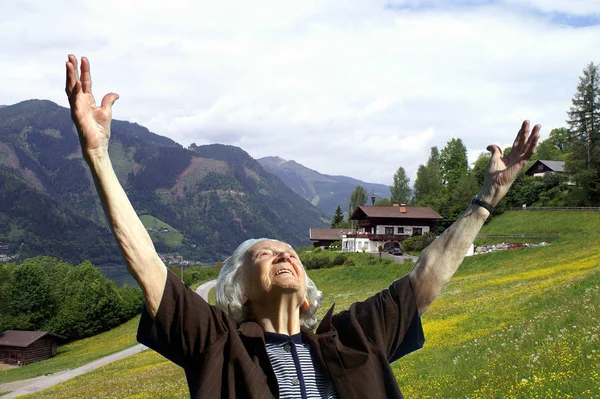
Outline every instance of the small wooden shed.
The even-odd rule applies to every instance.
[[[58,342],[66,339],[65,337],[47,332],[32,331],[8,330],[0,335],[0,362],[19,366],[29,364],[38,361],[48,359],[56,355],[57,351]]]

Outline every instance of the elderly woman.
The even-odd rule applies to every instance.
[[[390,366],[391,362],[421,347],[424,342],[420,318],[457,269],[484,222],[528,161],[538,141],[540,125],[536,125],[530,136],[529,121],[524,122],[508,155],[504,158],[498,146],[488,146],[492,154],[483,189],[462,216],[424,251],[409,274],[395,281],[386,289],[340,313],[334,314],[332,307],[318,324],[315,315],[323,296],[307,275],[296,252],[287,244],[271,239],[249,240],[241,244],[224,264],[217,282],[217,305],[212,306],[186,287],[165,267],[118,181],[108,154],[112,106],[119,96],[113,93],[107,94],[98,108],[91,91],[91,77],[88,59],[82,58],[79,76],[76,57],[70,55],[66,64],[66,89],[85,160],[89,166],[110,225],[128,268],[143,290],[146,304],[138,331],[138,340],[184,368],[192,398],[398,398],[402,397]]]

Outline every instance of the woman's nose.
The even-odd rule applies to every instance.
[[[290,257],[290,254],[286,252],[280,252],[277,256],[277,260],[280,261],[289,261]]]

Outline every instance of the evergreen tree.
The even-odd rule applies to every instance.
[[[341,209],[340,205],[338,205],[335,211],[331,224],[331,228],[336,228],[339,224],[344,222],[344,218],[343,213]]]
[[[469,170],[467,154],[467,149],[460,138],[456,139],[452,138],[441,151],[440,159],[440,163],[443,181],[447,189],[448,188],[454,188],[462,176],[466,174]]]
[[[355,189],[351,194],[348,211],[348,217],[350,217],[356,208],[365,204],[368,198],[367,192],[364,187],[358,185]]]
[[[583,189],[590,204],[600,204],[600,147],[598,143],[600,139],[600,73],[597,65],[590,63],[584,70],[577,87],[577,91],[572,100],[573,105],[568,112],[568,120],[570,140],[573,152],[566,165],[567,169],[579,186]]]
[[[417,176],[414,185],[414,197],[413,202],[418,205],[423,206],[429,206],[438,211],[444,196],[444,188],[440,171],[440,155],[437,147],[431,147],[430,156],[426,165],[420,165],[417,172]]]
[[[394,175],[394,179],[393,186],[390,187],[391,193],[391,201],[399,203],[408,203],[411,195],[411,190],[409,186],[410,180],[407,176],[405,171],[403,167],[400,167]]]

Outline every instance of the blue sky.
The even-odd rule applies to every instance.
[[[428,0],[430,1],[391,1],[384,6],[391,10],[409,10],[414,12],[430,10],[443,12],[453,10],[472,10],[476,8],[500,8],[517,13],[525,13],[530,14],[535,17],[543,18],[556,24],[577,27],[588,27],[600,24],[600,13],[596,11],[586,12],[575,12],[570,8],[562,9],[540,7],[540,4],[536,2],[514,2],[499,0],[474,0],[452,1]]]
[[[554,12],[551,13],[543,14],[542,15],[549,18],[554,23],[566,25],[576,27],[588,27],[593,26],[600,25],[600,15],[597,14],[593,15],[576,15]]]
[[[222,143],[239,146],[256,158],[276,155],[328,174],[350,176],[372,182],[391,184],[394,173],[401,165],[413,179],[419,164],[425,162],[433,145],[441,149],[451,138],[460,137],[468,148],[471,162],[491,143],[508,147],[524,118],[543,125],[542,138],[553,128],[565,125],[566,114],[583,68],[591,62],[600,63],[600,0],[499,0],[491,1],[343,0],[256,0],[252,1],[156,0],[52,1],[24,0],[4,3],[0,20],[0,104],[10,104],[32,98],[45,98],[66,106],[64,91],[64,64],[67,53],[90,57],[97,101],[110,90],[121,94],[114,108],[114,118],[140,123],[156,133],[167,136],[186,146],[190,144]]]

